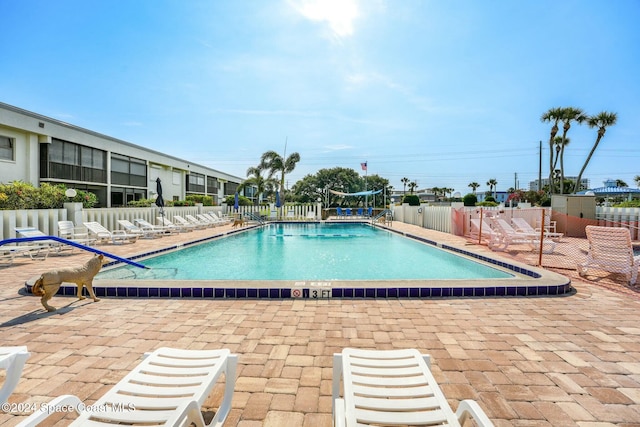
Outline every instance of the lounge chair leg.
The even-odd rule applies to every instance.
[[[231,401],[233,396],[235,385],[238,360],[238,355],[229,355],[227,359],[227,364],[225,374],[225,389],[223,399],[218,410],[212,420],[209,426],[222,427],[231,409]]]

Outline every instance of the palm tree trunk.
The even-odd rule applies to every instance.
[[[580,184],[581,178],[597,147],[604,133],[602,132],[598,132],[598,136],[595,143],[590,152],[577,177],[576,182],[574,186],[573,193],[576,193],[580,187]]]

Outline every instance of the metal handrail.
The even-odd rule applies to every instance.
[[[131,260],[91,247],[74,242],[73,241],[55,236],[31,236],[33,237],[14,238],[2,240],[0,242],[0,246],[12,243],[20,243],[34,241],[54,241],[71,246],[73,246],[83,250],[101,255],[103,255],[121,262],[126,263],[139,268],[147,269],[151,268]]]
[[[247,217],[251,220],[259,222],[261,225],[264,224],[265,224],[265,222],[260,215],[253,212],[246,212],[242,214]]]

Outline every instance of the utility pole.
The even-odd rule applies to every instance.
[[[540,139],[539,144],[539,165],[538,184],[537,189],[539,192],[542,188],[541,182],[542,166],[542,142]]]

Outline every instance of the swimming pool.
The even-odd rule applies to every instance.
[[[463,242],[447,244],[425,237],[434,235],[427,230],[403,231],[403,227],[366,224],[358,233],[378,229],[388,233],[398,234],[432,248],[440,248],[495,270],[507,273],[507,277],[497,278],[402,279],[398,278],[386,279],[302,279],[280,280],[261,279],[255,280],[229,279],[174,279],[176,265],[166,269],[154,268],[152,277],[141,277],[143,270],[120,270],[119,278],[104,278],[114,266],[107,264],[93,283],[96,295],[101,297],[150,298],[200,298],[223,299],[253,298],[260,299],[304,298],[313,299],[344,298],[405,298],[535,296],[564,295],[574,292],[569,278],[545,269],[537,268],[502,258],[496,254],[475,251],[476,245],[468,246]],[[158,242],[158,247],[151,252],[141,253],[129,258],[142,263],[150,262],[152,257],[162,254],[180,253],[191,247],[200,247],[202,243],[210,242],[217,244],[227,240],[234,241],[241,246],[250,240],[235,239],[262,229],[270,231],[269,239],[291,239],[290,233],[282,232],[280,237],[276,230],[286,230],[278,225],[255,225],[242,229],[201,231],[189,240],[191,233],[187,233],[181,242],[162,246],[162,238]],[[296,251],[296,259],[310,259],[309,242],[313,240],[345,240],[347,250],[338,252],[351,254],[358,249],[351,242],[358,239],[357,233],[331,233],[338,236],[322,236],[318,233],[301,232],[306,242]],[[196,268],[218,271],[231,269],[221,261],[217,262],[209,257],[199,262]],[[75,296],[77,287],[64,284],[58,291],[59,295]],[[256,257],[241,260],[241,269],[251,269]],[[30,293],[37,276],[25,282],[26,291]],[[299,223],[300,230],[310,230],[309,223]],[[230,251],[229,256],[240,259],[234,252]],[[417,263],[425,270],[424,263]]]
[[[360,223],[300,223],[296,224],[278,223],[254,229],[211,242],[178,250],[141,261],[150,270],[143,270],[129,265],[101,272],[96,279],[243,280],[380,280],[425,279],[497,279],[513,277],[511,273],[399,235],[385,230]]]

